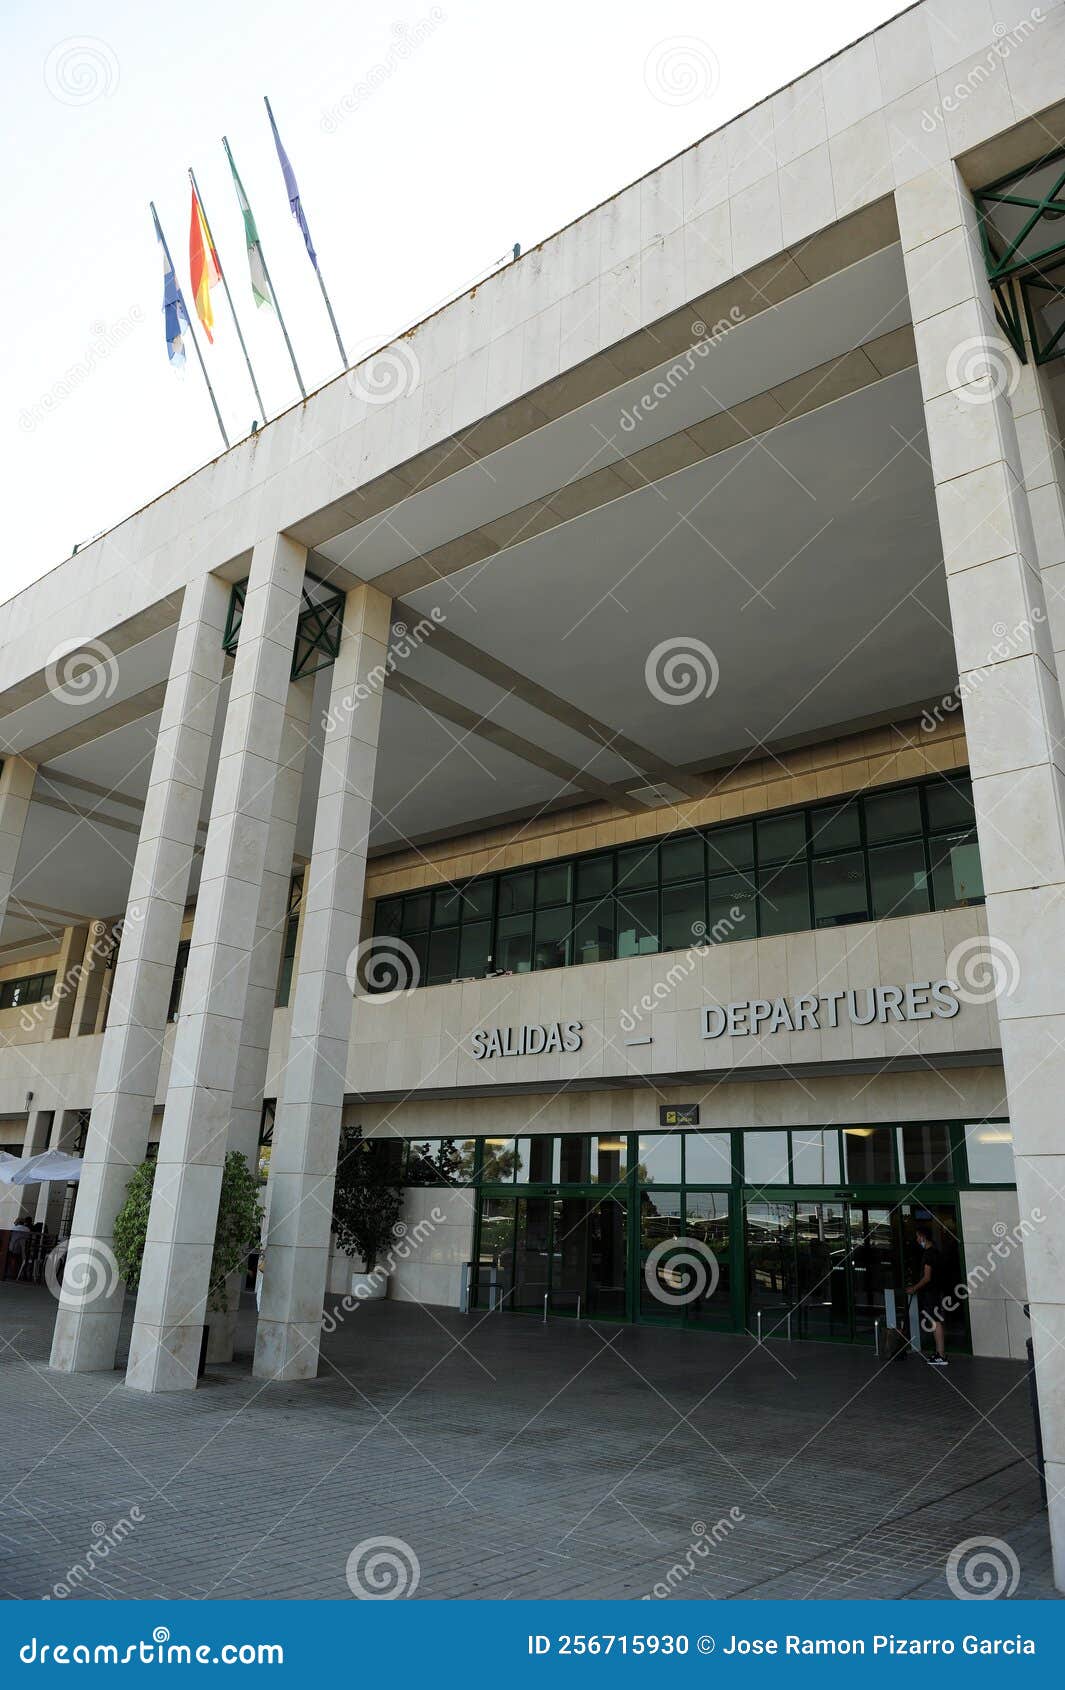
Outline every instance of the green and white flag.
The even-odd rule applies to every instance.
[[[267,276],[259,237],[254,217],[231,155],[229,160],[239,205],[243,216],[249,264],[252,291],[257,306],[274,306],[270,284]]]

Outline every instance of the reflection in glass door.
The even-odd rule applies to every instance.
[[[753,1331],[759,1329],[758,1314],[762,1315],[761,1330],[764,1337],[786,1332],[788,1316],[795,1303],[795,1204],[760,1201],[746,1204],[745,1228],[748,1280],[749,1323]]]
[[[794,1335],[813,1338],[846,1337],[850,1334],[847,1258],[848,1254],[844,1207],[841,1203],[800,1202],[795,1205],[796,1214],[794,1227],[796,1250]]]
[[[550,1238],[551,1205],[547,1197],[530,1197],[516,1198],[515,1252],[511,1306],[518,1311],[542,1310],[550,1281]]]

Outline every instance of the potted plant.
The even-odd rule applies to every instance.
[[[260,1244],[263,1210],[259,1200],[259,1183],[242,1153],[228,1151],[223,1166],[207,1306],[218,1312],[228,1312],[227,1284],[234,1272],[243,1266],[251,1250]],[[113,1246],[118,1265],[129,1290],[137,1290],[143,1261],[157,1162],[153,1159],[140,1164],[127,1186],[127,1195],[114,1223]],[[202,1374],[206,1348],[201,1346],[200,1370]]]
[[[392,1242],[403,1202],[401,1187],[392,1179],[385,1159],[386,1141],[365,1141],[360,1126],[342,1128],[334,1193],[332,1227],[338,1246],[346,1256],[362,1258],[363,1271],[352,1274],[351,1293],[363,1300],[386,1296],[389,1266],[379,1266],[379,1259]]]

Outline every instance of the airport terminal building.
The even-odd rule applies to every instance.
[[[329,1227],[340,1127],[358,1124],[404,1195],[405,1242],[389,1263],[388,1296],[493,1317],[593,1319],[866,1346],[873,1358],[915,1272],[915,1227],[930,1226],[956,1284],[946,1335],[951,1349],[1020,1360],[1033,1340],[1059,1581],[1065,1581],[1065,485],[1065,4],[926,0],[624,190],[175,487],[0,608],[0,1146],[21,1157],[54,1145],[84,1158],[79,1184],[0,1194],[0,1228],[30,1203],[48,1235],[70,1239],[51,1357],[62,1372],[114,1368],[125,1287],[107,1268],[115,1218],[133,1170],[151,1153],[158,1166],[126,1376],[142,1392],[195,1389],[223,1159],[234,1148],[267,1169],[268,1231],[253,1369],[264,1380],[315,1376],[325,1300],[351,1281]]]

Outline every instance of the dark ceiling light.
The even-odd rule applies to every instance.
[[[1065,151],[1060,149],[974,193],[985,262],[993,291],[998,322],[1022,361],[1028,361],[1022,323],[1022,313],[1037,364],[1065,355]]]

